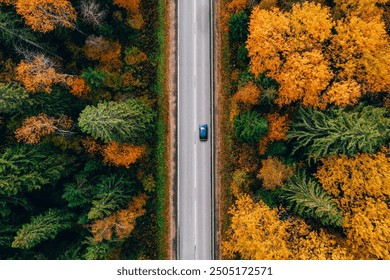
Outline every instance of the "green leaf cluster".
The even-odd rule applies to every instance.
[[[266,120],[260,116],[260,114],[255,111],[249,111],[239,115],[234,119],[234,126],[235,136],[240,142],[254,143],[258,142],[266,131],[268,130],[268,125]]]

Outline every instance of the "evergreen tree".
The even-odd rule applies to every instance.
[[[234,120],[234,124],[235,136],[238,140],[242,142],[255,143],[259,141],[263,135],[268,129],[268,125],[266,120],[260,116],[257,112],[253,111],[249,111],[238,116]]]
[[[69,163],[69,159],[65,159],[61,154],[54,154],[49,151],[47,146],[39,145],[34,146],[28,145],[15,145],[5,149],[5,150],[0,156],[0,195],[13,196],[22,191],[32,191],[37,189],[41,189],[44,185],[51,183],[52,184],[56,183],[64,174],[65,166]]]
[[[0,83],[0,113],[5,113],[7,114],[16,113],[21,110],[21,107],[26,104],[27,99],[28,101],[29,95],[22,87],[17,84],[13,83],[6,84]]]
[[[297,172],[282,188],[282,196],[293,211],[300,215],[318,220],[324,225],[339,226],[343,226],[343,217],[342,213],[338,208],[336,203],[318,184],[314,179],[308,178],[304,172]]]
[[[293,153],[301,149],[307,151],[306,155],[315,159],[324,157],[328,155],[340,154],[340,153],[352,156],[359,152],[374,153],[390,139],[390,118],[386,117],[387,112],[385,108],[377,108],[369,105],[361,107],[354,111],[348,111],[344,109],[332,109],[326,112],[308,109],[300,109],[296,121],[292,124],[291,129],[288,133],[288,137],[294,144]]]
[[[69,213],[61,211],[57,209],[49,209],[48,211],[38,216],[32,217],[31,222],[24,225],[22,227],[17,233],[12,244],[13,248],[29,249],[48,239],[54,239],[59,232],[63,230],[71,228],[71,216]]]
[[[129,99],[126,101],[121,103],[115,102],[107,102],[101,103],[96,106],[87,106],[80,115],[79,120],[79,125],[82,131],[106,142],[115,141],[120,142],[143,143],[149,139],[152,133],[152,126],[154,115],[153,111],[138,100],[134,99]]]
[[[249,19],[244,10],[240,12],[232,15],[229,20],[229,40],[233,43],[238,43],[245,42],[249,33],[248,28]]]
[[[102,179],[100,183],[96,187],[97,193],[92,202],[92,207],[88,214],[88,218],[92,220],[95,219],[102,218],[109,215],[120,208],[126,205],[130,198],[129,189],[126,185],[124,178],[119,178],[115,176],[110,176]]]
[[[94,243],[93,238],[88,238],[86,243],[88,244],[84,257],[87,260],[104,260],[108,259],[108,255],[112,249],[112,245],[108,242],[95,242]]]

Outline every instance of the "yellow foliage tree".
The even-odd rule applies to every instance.
[[[340,207],[344,213],[345,221],[344,226],[347,237],[347,242],[351,251],[357,259],[390,259],[390,210],[386,202],[390,196],[390,159],[383,151],[376,154],[359,154],[352,158],[343,155],[338,157],[334,156],[322,160],[323,164],[316,173],[316,176],[323,187],[326,190],[336,198]]]
[[[140,0],[114,0],[114,4],[115,4],[125,9],[129,12],[130,16],[128,20],[128,21],[130,25],[131,26],[136,29],[140,29],[143,26],[144,22],[140,9]]]
[[[325,190],[332,195],[339,199],[339,206],[344,210],[349,210],[354,207],[359,207],[364,200],[368,197],[377,198],[383,200],[390,198],[390,159],[383,151],[373,155],[369,154],[360,154],[350,158],[346,155],[334,156],[329,157],[321,160],[323,164],[319,169],[315,175]]]
[[[339,82],[334,82],[328,91],[325,93],[324,98],[325,102],[328,103],[333,104],[339,107],[345,107],[349,105],[355,105],[358,101],[361,96],[361,86],[356,81],[352,79],[352,80],[343,81]]]
[[[288,247],[287,242],[289,235],[287,231],[290,222],[280,220],[276,209],[271,209],[261,201],[256,203],[247,195],[245,194],[238,197],[234,206],[230,209],[231,219],[231,227],[226,241],[222,242],[222,254],[224,258],[233,258],[238,257],[251,260],[258,259],[289,259],[291,256],[291,252]]]
[[[274,157],[270,157],[267,159],[261,161],[262,166],[259,171],[257,177],[263,181],[263,188],[273,190],[277,187],[280,186],[293,175],[293,169],[289,166],[284,165],[280,160]]]
[[[53,30],[58,26],[73,28],[75,25],[74,21],[76,20],[76,13],[69,0],[16,0],[16,5],[15,3],[17,13],[21,15],[25,20],[28,25],[30,25],[33,30],[43,32],[47,32]]]
[[[372,92],[390,91],[390,41],[385,28],[385,24],[380,17],[373,17],[368,22],[356,16],[350,16],[345,19],[339,20],[336,27],[337,34],[333,37],[329,49],[329,55],[334,62],[336,68],[340,69],[338,75],[343,79],[354,79],[361,84],[363,92],[369,91]]]
[[[232,97],[233,101],[239,103],[243,105],[245,109],[249,109],[251,105],[255,105],[258,104],[260,96],[260,91],[256,85],[251,81],[249,81],[246,85],[240,88]]]

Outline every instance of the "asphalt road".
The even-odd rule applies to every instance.
[[[212,196],[211,189],[212,185],[211,170],[211,142],[210,138],[212,130],[211,123],[211,99],[210,80],[211,76],[210,55],[210,0],[178,0],[178,139],[178,193],[177,258],[182,260],[195,259],[213,259],[212,208]],[[209,127],[209,140],[205,142],[200,142],[198,129],[200,123],[207,123]]]

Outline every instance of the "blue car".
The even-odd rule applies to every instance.
[[[199,127],[199,137],[201,141],[207,141],[208,137],[208,125],[206,124],[201,124]]]

